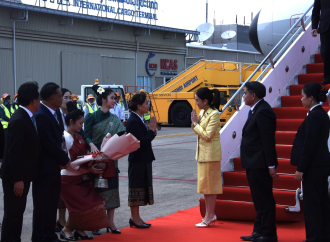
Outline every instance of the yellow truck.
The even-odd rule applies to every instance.
[[[155,115],[159,124],[166,123],[179,127],[186,127],[191,125],[191,111],[195,108],[198,114],[200,110],[199,110],[195,103],[195,92],[202,87],[207,87],[211,89],[217,88],[220,92],[221,98],[220,110],[223,107],[240,86],[253,72],[257,68],[258,64],[251,64],[235,62],[221,61],[201,60],[195,64],[152,92],[153,93],[147,93],[152,105],[151,114]],[[220,117],[221,123],[224,125],[234,113],[241,103],[243,93],[237,98],[236,103],[232,103],[232,107],[226,110]],[[264,69],[261,67],[259,75],[255,75],[252,81],[253,81],[261,74]]]

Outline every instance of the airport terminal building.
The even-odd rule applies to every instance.
[[[81,85],[93,84],[94,79],[99,79],[100,84],[113,84],[135,86],[146,86],[153,89],[185,69],[186,63],[186,35],[196,36],[199,32],[186,30],[162,27],[153,24],[157,18],[157,1],[112,0],[90,3],[93,1],[63,0],[33,1],[33,5],[15,1],[0,1],[0,92],[14,94],[20,85],[27,81],[37,81],[40,86],[48,82],[54,82],[66,88],[79,95]],[[148,19],[149,24],[142,24],[140,18]],[[98,15],[93,13],[94,9],[98,7]],[[74,10],[68,12],[68,5]],[[135,2],[141,6],[133,6]],[[127,10],[130,6],[134,10]],[[128,17],[133,21],[127,21]]]

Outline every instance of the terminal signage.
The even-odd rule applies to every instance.
[[[34,5],[42,7],[77,13],[81,13],[83,14],[109,18],[116,18],[123,19],[129,21],[134,21],[135,17],[140,18],[151,20],[158,20],[157,16],[156,11],[159,7],[157,0],[106,0],[108,1],[100,0],[41,0],[37,1],[33,0],[21,0],[22,4]],[[122,16],[121,18],[118,16]]]
[[[160,67],[160,75],[166,75],[173,76],[177,75],[178,64],[178,60],[176,59],[160,59],[160,65],[159,65],[156,63],[151,63],[150,60],[157,55],[152,52],[150,52],[146,60],[145,64],[145,68],[148,75],[149,76],[151,77],[155,75],[157,70],[158,70],[158,67]]]

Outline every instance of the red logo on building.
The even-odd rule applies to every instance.
[[[176,70],[178,69],[177,60],[167,59],[163,59],[159,60],[161,61],[161,69],[164,70]]]

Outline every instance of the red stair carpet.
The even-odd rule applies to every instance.
[[[199,207],[196,207],[189,209],[172,214],[149,221],[153,225],[148,229],[127,228],[121,229],[122,234],[118,235],[109,233],[94,237],[93,241],[102,242],[114,241],[117,242],[127,242],[131,241],[138,242],[203,242],[207,241],[236,242],[241,242],[240,236],[251,234],[252,222],[236,221],[216,221],[215,225],[208,228],[195,228],[194,224],[200,222],[202,218],[199,214]],[[302,242],[305,238],[304,224],[303,222],[297,223],[277,223],[279,242]]]
[[[321,55],[317,54],[315,57],[315,64],[306,64],[306,70],[307,74],[298,75],[298,85],[290,85],[290,96],[285,96],[281,97],[281,107],[273,108],[277,118],[276,147],[279,164],[276,171],[280,174],[280,178],[274,180],[273,187],[275,200],[277,205],[276,214],[277,221],[287,221],[296,222],[304,220],[302,211],[298,212],[289,212],[286,208],[296,205],[296,191],[302,184],[294,179],[294,175],[296,168],[290,165],[290,158],[293,141],[296,133],[299,127],[307,115],[308,110],[303,107],[301,101],[301,91],[304,85],[310,82],[320,82],[324,81],[323,74],[323,63]],[[216,207],[216,214],[219,220],[231,220],[254,221],[256,215],[253,204],[244,168],[242,168],[240,158],[234,158],[233,163],[234,171],[226,172],[223,173],[224,187],[223,194],[217,196]],[[200,212],[203,217],[205,213],[205,202],[202,198],[200,201]],[[323,107],[327,112],[329,109],[328,102],[324,102]],[[329,89],[330,85],[326,85],[325,88]],[[304,205],[301,202],[300,206]]]

